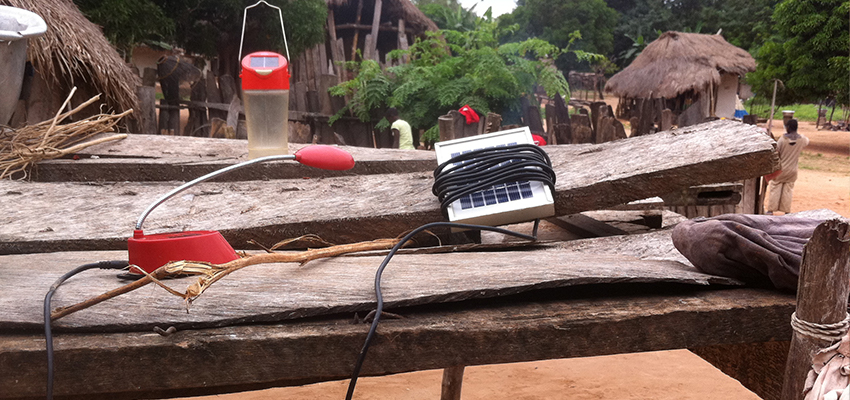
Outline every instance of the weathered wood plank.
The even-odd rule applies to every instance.
[[[341,243],[392,237],[426,223],[443,220],[437,199],[431,194],[431,173],[402,174],[349,176],[306,180],[301,179],[270,182],[203,183],[157,209],[146,228],[157,230],[192,230],[218,228],[237,248],[251,238],[266,243],[310,233],[317,234],[332,242]],[[554,194],[556,215],[566,215],[613,206],[658,195],[693,185],[731,181],[764,174],[775,169],[776,156],[771,140],[747,124],[721,122],[708,124],[709,129],[680,130],[598,145],[566,146],[545,146],[558,177]],[[69,250],[122,249],[127,235],[132,231],[132,223],[146,206],[175,186],[171,183],[123,183],[106,184],[2,182],[0,192],[20,205],[0,211],[0,254]],[[265,168],[280,167],[275,163],[266,163]],[[392,153],[431,154],[416,151]],[[192,162],[170,168],[187,168]],[[296,169],[295,165],[276,170]]]
[[[153,286],[132,292],[56,321],[55,328],[64,330],[131,331],[149,330],[156,326],[174,326],[180,329],[206,328],[252,322],[271,322],[322,315],[369,310],[374,307],[374,273],[383,260],[381,255],[317,260],[300,267],[297,263],[255,265],[236,272],[217,283],[194,303],[188,314],[184,307],[183,300]],[[387,307],[399,307],[510,295],[529,291],[592,284],[619,283],[675,283],[691,285],[737,285],[738,281],[700,273],[695,268],[667,260],[641,260],[632,256],[588,254],[558,249],[540,249],[533,251],[484,252],[397,255],[384,273],[383,290]],[[37,331],[42,323],[42,301],[47,289],[61,275],[76,266],[100,260],[126,260],[126,252],[61,252],[51,253],[0,256],[1,308],[7,311],[0,315],[0,331],[23,330]],[[96,270],[68,281],[53,297],[53,307],[68,306],[125,284],[116,278],[116,271]],[[182,291],[193,282],[192,278],[167,281],[170,286]]]
[[[688,292],[677,290],[627,294],[591,287],[563,292],[562,298],[443,307],[430,311],[397,310],[407,318],[382,322],[362,371],[363,376],[380,375],[461,365],[476,365],[588,356],[789,339],[792,332],[787,317],[793,310],[794,296],[758,289],[715,290]],[[181,331],[166,338],[153,333],[56,334],[56,395],[90,399],[125,399],[173,397],[293,385],[348,378],[369,327],[365,325],[351,325],[348,318]],[[44,343],[41,333],[27,334],[5,334],[0,342],[0,399],[44,395],[45,370]]]
[[[159,181],[190,180],[215,170],[247,160],[247,140],[243,140],[137,135],[131,135],[124,140],[111,142],[105,146],[93,146],[78,153],[79,160],[63,159],[46,161],[38,164],[33,171],[33,180],[43,182],[108,181]],[[221,178],[225,180],[279,179],[366,174],[395,173],[423,171],[431,171],[437,166],[433,152],[393,152],[353,146],[343,148],[355,157],[356,163],[354,170],[342,172],[323,171],[291,163],[282,169],[280,164],[262,164],[233,172]],[[290,143],[290,152],[296,152],[306,144]]]

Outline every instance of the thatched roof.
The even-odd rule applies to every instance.
[[[119,112],[136,107],[138,101],[134,91],[141,79],[127,66],[122,58],[105,37],[99,27],[88,20],[70,0],[0,0],[0,4],[28,10],[42,17],[48,26],[45,34],[29,41],[28,56],[34,67],[46,81],[58,84],[62,87],[73,87],[85,82],[99,92],[109,108]],[[63,93],[60,97],[65,98],[69,93]]]
[[[604,90],[621,97],[638,98],[673,98],[682,93],[692,90],[699,91],[711,83],[719,84],[721,72],[742,75],[756,69],[756,63],[752,56],[742,49],[728,43],[719,35],[687,33],[668,31],[647,46],[629,66],[609,79]]]
[[[431,31],[435,31],[439,29],[435,23],[431,20],[409,0],[382,0],[382,20],[391,20],[404,19],[406,26],[418,32]],[[329,7],[339,7],[343,6],[356,5],[358,0],[325,0]],[[370,19],[374,10],[375,0],[364,0],[363,15]]]

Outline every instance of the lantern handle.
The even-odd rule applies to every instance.
[[[286,37],[284,24],[282,16],[282,10],[278,7],[270,4],[264,0],[259,0],[258,2],[252,5],[245,8],[243,14],[243,23],[241,37],[240,41],[239,58],[238,62],[241,63],[242,59],[242,55],[244,40],[245,29],[248,9],[255,7],[261,4],[265,4],[267,6],[278,10],[283,36],[285,47],[286,52],[287,62],[291,62],[291,58],[289,53],[288,44]]]

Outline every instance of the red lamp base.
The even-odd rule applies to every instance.
[[[239,258],[235,251],[218,231],[192,231],[146,235],[140,230],[135,230],[132,238],[128,239],[129,263],[139,267],[146,272],[150,273],[169,262],[183,260],[200,261],[218,264],[225,263]]]

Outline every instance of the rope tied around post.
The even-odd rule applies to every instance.
[[[832,342],[836,342],[840,341],[842,337],[846,335],[850,329],[850,314],[845,314],[845,318],[841,321],[829,324],[821,324],[805,321],[798,318],[795,311],[791,317],[791,325],[794,331],[799,334],[814,338]]]

